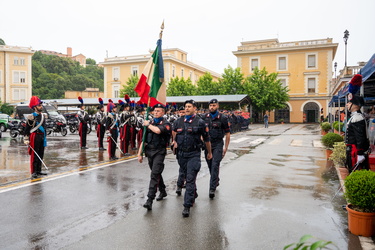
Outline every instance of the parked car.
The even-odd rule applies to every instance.
[[[9,115],[1,113],[0,116],[0,131],[2,132],[6,132],[9,128],[8,123],[14,121],[15,121],[19,122],[20,120],[12,118]]]

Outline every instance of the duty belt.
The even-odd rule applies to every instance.
[[[188,152],[199,151],[199,148],[197,147],[191,147],[187,148],[179,148],[177,149],[183,152]]]

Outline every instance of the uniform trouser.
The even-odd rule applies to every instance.
[[[212,153],[212,159],[210,160],[207,159],[207,150],[205,150],[205,154],[206,162],[207,162],[211,177],[210,180],[210,190],[215,190],[218,185],[219,181],[219,177],[220,163],[222,159],[223,150],[223,146],[224,144],[222,139],[221,141],[217,142],[213,142],[211,143]]]
[[[97,131],[98,143],[98,147],[100,148],[104,148],[103,143],[104,136],[105,132],[105,126],[101,124],[98,124],[97,127]]]
[[[44,155],[44,148],[45,150],[44,143],[44,136],[46,136],[42,133],[32,133],[30,136],[30,146],[36,151],[34,152],[32,149],[29,149],[30,159],[30,171],[32,174],[35,173],[40,173],[41,171],[42,162],[39,158],[43,159]],[[35,155],[35,152],[40,156]]]
[[[184,186],[186,178],[186,174],[185,169],[183,169],[180,165],[179,169],[179,173],[177,182],[177,186],[181,188]],[[177,162],[179,160],[179,156],[178,149],[176,149],[177,153],[176,151]]]
[[[148,163],[151,171],[149,187],[148,195],[147,195],[149,199],[153,200],[155,198],[157,190],[158,188],[161,193],[164,192],[166,187],[163,180],[162,173],[164,169],[164,161],[166,153],[166,149],[147,149],[147,147],[145,152],[148,159]]]
[[[200,155],[201,157],[200,149],[199,151],[187,152],[183,152],[179,151],[178,162],[180,166],[186,175],[186,189],[184,197],[184,202],[183,206],[186,207],[192,207],[195,201],[196,189],[196,179],[197,175],[200,170],[201,164]]]
[[[265,127],[266,128],[268,128],[268,120],[266,120],[264,121]]]
[[[128,153],[128,151],[130,140],[130,126],[127,124],[126,124],[120,129],[122,130],[122,134],[120,139],[122,152],[124,153]]]
[[[135,126],[133,125],[131,125],[130,128],[130,139],[131,147],[134,148],[136,147],[136,135],[137,131]]]
[[[81,122],[79,126],[80,145],[80,147],[86,147],[86,142],[88,126],[87,123],[85,123]]]
[[[137,140],[138,148],[140,148],[141,142],[142,144],[143,134],[143,127],[138,130],[137,131]]]
[[[108,148],[109,158],[112,158],[116,156],[115,153],[117,145],[116,146],[118,136],[118,132],[117,128],[114,128],[110,130],[111,136],[113,138],[109,138],[108,142]]]

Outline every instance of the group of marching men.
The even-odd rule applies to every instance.
[[[106,113],[102,98],[98,99],[99,103],[98,110],[95,116],[97,124],[97,133],[99,150],[104,151],[105,150],[103,143],[104,138],[107,137],[109,158],[111,160],[116,160],[116,148],[118,148],[124,156],[129,156],[129,145],[132,150],[138,149],[141,143],[143,135],[143,122],[145,119],[145,104],[139,101],[140,102],[131,101],[129,96],[125,95],[124,101],[120,100],[115,104],[110,98],[107,107],[107,111]],[[90,121],[89,115],[85,109],[84,103],[82,98],[78,96],[78,100],[82,103],[78,106],[80,109],[77,114],[79,121],[80,149],[87,149],[86,141],[87,133],[87,125]],[[166,114],[168,121],[172,122],[180,116],[174,112],[177,105],[173,104],[174,107]],[[151,119],[152,115],[149,115],[149,119]]]
[[[179,167],[176,193],[179,197],[182,192],[182,188],[186,187],[183,204],[184,208],[182,213],[183,217],[189,217],[191,208],[194,204],[197,196],[196,178],[201,166],[201,151],[203,150],[211,176],[209,186],[209,198],[214,199],[216,189],[219,185],[219,174],[220,162],[227,152],[230,140],[230,124],[227,116],[219,112],[219,104],[217,98],[209,101],[209,113],[198,115],[197,104],[194,100],[186,100],[176,115],[176,106],[171,110],[159,103],[153,104],[152,109],[153,117],[146,119],[144,105],[132,102],[127,94],[124,102],[120,99],[117,105],[109,100],[106,113],[104,109],[103,99],[99,98],[98,111],[96,115],[97,123],[97,133],[99,150],[106,150],[103,146],[104,136],[107,136],[109,159],[114,160],[118,159],[115,153],[117,147],[125,155],[129,155],[128,150],[129,146],[136,148],[135,141],[138,140],[138,161],[142,164],[144,152],[147,156],[151,174],[147,201],[143,206],[148,210],[152,210],[152,205],[154,198],[158,201],[163,200],[167,195],[166,188],[162,175],[167,147],[170,145],[176,157]],[[24,141],[28,148],[32,178],[37,178],[47,173],[41,172],[42,164],[48,169],[43,161],[44,150],[47,145],[46,134],[46,122],[47,116],[43,112],[42,101],[36,96],[32,96],[28,106],[35,112],[27,116]],[[79,105],[80,111],[76,114],[80,122],[79,127],[80,143],[81,149],[86,149],[87,124],[91,121],[85,109],[83,98],[78,97],[81,104]],[[159,190],[159,197],[155,196]],[[143,128],[146,130],[143,136]]]

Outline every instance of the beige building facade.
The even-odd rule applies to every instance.
[[[72,49],[71,47],[67,47],[67,54],[65,54],[58,52],[46,50],[38,50],[42,53],[46,55],[54,55],[60,57],[64,57],[72,59],[74,61],[78,61],[81,66],[86,67],[86,56],[82,55],[84,54],[80,54],[73,56],[72,53]]]
[[[16,103],[30,100],[32,93],[32,58],[34,51],[29,47],[23,47],[4,45],[0,45],[0,99],[2,103]]]
[[[131,76],[141,75],[147,62],[150,59],[152,51],[151,50],[149,55],[141,55],[106,58],[105,61],[100,63],[104,68],[104,98],[120,98],[120,90],[126,83]],[[187,58],[187,52],[177,48],[170,49],[164,49],[163,51],[164,71],[165,79],[167,86],[171,79],[177,77],[186,79],[190,78],[193,84],[196,84],[200,77],[209,72],[212,76],[214,81],[217,81],[221,76],[217,73],[198,65],[188,61]]]
[[[278,72],[278,77],[283,85],[288,87],[289,91],[289,100],[285,109],[271,111],[270,118],[270,122],[278,122],[282,119],[286,122],[298,123],[311,122],[319,122],[321,116],[326,117],[330,99],[332,75],[332,62],[335,56],[338,45],[337,43],[333,43],[331,38],[323,39],[301,41],[285,42],[281,43],[276,39],[243,42],[233,54],[237,57],[237,65],[243,72],[245,77],[250,76],[255,68],[263,69],[265,67],[268,73]]]

